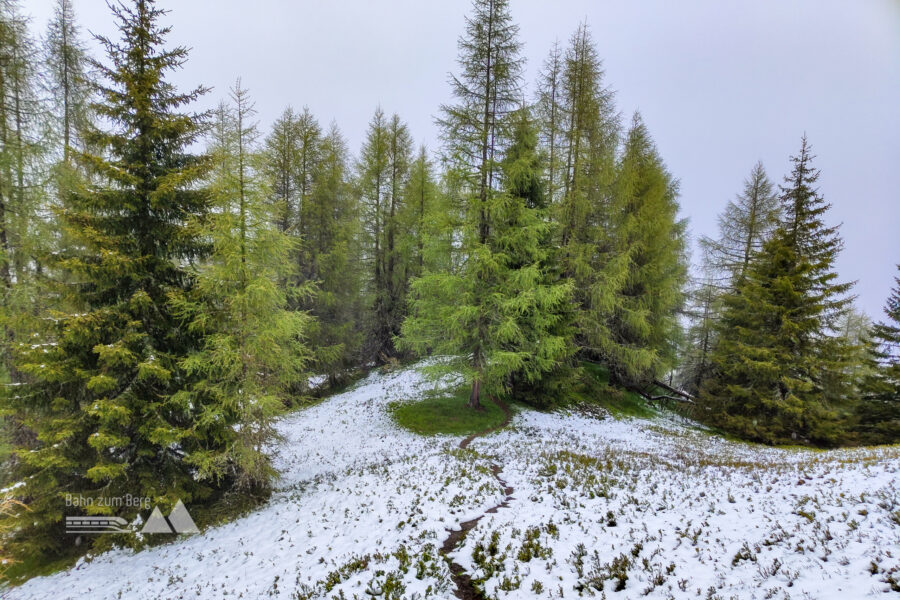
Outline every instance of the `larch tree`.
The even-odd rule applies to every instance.
[[[389,200],[390,179],[388,128],[387,118],[379,106],[370,121],[358,162],[356,183],[360,196],[361,226],[366,235],[367,254],[371,263],[370,272],[372,304],[372,343],[371,354],[378,360],[386,360],[385,349],[392,341],[388,319],[389,302],[386,269],[387,257],[385,233],[387,216],[385,207]]]
[[[274,209],[273,219],[279,230],[293,240],[291,260],[296,267],[283,283],[287,286],[302,289],[309,293],[288,295],[292,309],[315,316],[308,326],[308,344],[313,354],[309,366],[319,374],[326,375],[332,384],[342,380],[362,356],[364,311],[361,264],[361,244],[357,203],[351,187],[346,144],[336,124],[324,133],[314,115],[305,107],[298,114],[288,108],[276,121],[263,147],[261,171],[265,177]]]
[[[301,242],[314,236],[313,225],[304,219],[316,211],[312,209],[307,210],[307,204],[312,202],[311,198],[320,167],[320,161],[327,159],[331,161],[323,168],[327,170],[334,166],[335,152],[339,145],[340,134],[334,125],[325,134],[316,118],[308,108],[304,107],[297,118],[297,159],[294,169],[294,173],[298,194],[297,222],[290,232],[300,237]],[[298,261],[302,275],[306,266],[302,252]]]
[[[681,383],[692,394],[698,393],[704,381],[711,373],[710,355],[716,339],[717,323],[721,310],[720,294],[732,290],[743,279],[755,254],[759,252],[779,223],[781,205],[777,194],[761,163],[757,162],[745,182],[743,190],[734,200],[729,202],[718,218],[719,237],[715,239],[705,236],[701,238],[703,280],[690,294],[687,315],[690,320],[679,370]]]
[[[754,253],[759,252],[765,242],[779,224],[781,205],[773,184],[768,177],[762,164],[758,162],[753,168],[749,176],[744,182],[744,188],[734,201],[729,202],[724,211],[718,218],[719,234],[718,240],[704,237],[699,241],[706,254],[708,264],[719,276],[719,286],[725,289],[733,287],[746,273]]]
[[[386,331],[390,337],[380,351],[389,357],[397,353],[392,340],[400,333],[400,327],[407,313],[406,292],[409,275],[409,265],[406,257],[401,251],[404,245],[404,238],[410,234],[401,227],[401,217],[407,203],[407,199],[404,193],[409,179],[412,160],[412,138],[407,125],[400,118],[397,114],[393,114],[387,126],[389,159],[388,171],[389,193],[386,207],[384,252],[385,252],[384,284],[386,303],[384,312],[385,322],[379,329]]]
[[[47,85],[57,130],[61,138],[63,161],[68,164],[73,150],[82,148],[84,130],[90,121],[90,92],[91,88],[87,49],[81,37],[80,30],[75,19],[73,0],[57,0],[53,15],[49,23],[44,43],[47,74]]]
[[[292,108],[287,107],[273,124],[271,132],[265,140],[263,170],[266,175],[274,207],[273,214],[274,222],[282,233],[287,233],[296,224],[299,208],[300,183],[296,180],[300,150],[298,119]]]
[[[312,192],[313,181],[320,157],[322,144],[322,130],[316,119],[305,106],[299,114],[289,107],[277,118],[265,140],[262,155],[262,171],[265,176],[273,203],[276,207],[273,217],[280,230],[299,240],[308,237],[312,233],[303,220],[304,214],[309,212],[305,206]],[[305,272],[303,255],[299,251],[294,258],[301,275]]]
[[[707,274],[688,293],[687,306],[685,312],[689,322],[682,345],[678,368],[678,382],[683,390],[693,395],[698,393],[704,381],[710,376],[712,368],[711,357],[716,341],[717,322],[719,315],[719,300],[720,290],[711,275]]]
[[[304,212],[303,207],[309,200],[313,190],[313,184],[323,151],[334,147],[336,131],[333,127],[329,133],[333,138],[323,141],[323,134],[322,129],[317,120],[308,107],[304,107],[297,120],[298,151],[297,162],[295,168],[295,176],[298,186],[299,202],[297,230],[301,237],[307,237],[310,229],[304,225],[303,218]]]
[[[453,194],[449,193],[443,180],[444,173],[437,172],[425,147],[421,146],[410,168],[410,173],[404,193],[405,203],[399,219],[400,226],[408,233],[400,238],[400,252],[404,259],[407,271],[405,296],[408,314],[414,308],[410,301],[411,282],[427,273],[457,271],[461,258],[454,248],[454,234],[459,231],[458,207],[453,201]]]
[[[31,509],[20,518],[13,543],[19,556],[51,555],[65,547],[62,522],[66,492],[90,497],[131,495],[146,496],[165,507],[206,497],[213,491],[209,483],[197,480],[189,459],[195,452],[208,451],[223,443],[196,425],[205,406],[188,402],[183,393],[191,379],[181,363],[199,347],[200,337],[182,327],[171,303],[172,295],[192,289],[194,283],[186,265],[207,253],[207,244],[189,224],[208,210],[208,194],[199,185],[206,172],[206,161],[187,150],[197,141],[203,116],[183,110],[205,90],[179,92],[168,80],[169,73],[186,62],[187,50],[163,46],[169,29],[158,23],[163,13],[149,0],[113,6],[121,40],[99,37],[110,63],[94,65],[104,80],[96,91],[99,100],[93,107],[108,126],[92,132],[87,147],[103,149],[100,154],[78,156],[94,184],[71,190],[57,216],[72,242],[51,263],[59,288],[71,310],[44,315],[55,324],[51,332],[24,349],[16,365],[29,379],[7,404],[35,435],[34,447],[17,447],[18,475],[26,484],[16,490]],[[136,507],[109,507],[97,502],[92,511],[134,518]]]
[[[685,240],[685,223],[678,219],[677,183],[667,171],[641,118],[636,113],[626,139],[624,152],[620,160],[608,226],[610,238],[590,293],[593,298],[610,293],[612,302],[597,304],[599,318],[590,322],[598,329],[585,338],[589,349],[609,368],[611,379],[627,385],[647,384],[674,365],[680,328],[677,316],[684,302],[683,288],[686,279]]]
[[[359,222],[359,209],[349,180],[348,155],[346,143],[336,124],[332,124],[322,138],[317,150],[318,156],[308,194],[301,206],[300,221],[302,225],[300,265],[302,281],[316,284],[316,294],[298,306],[316,318],[310,326],[308,346],[314,350],[312,367],[319,374],[326,375],[332,384],[344,379],[353,367],[363,362],[362,350],[365,331]]]
[[[291,405],[290,392],[305,380],[304,368],[310,353],[304,344],[308,315],[287,308],[288,293],[309,294],[309,289],[287,289],[281,284],[296,267],[290,260],[293,241],[273,224],[273,206],[268,200],[268,190],[261,172],[253,105],[239,81],[231,90],[231,105],[219,111],[209,153],[215,163],[230,168],[214,170],[209,186],[212,196],[212,210],[201,225],[202,235],[212,240],[211,258],[197,267],[196,284],[189,293],[173,295],[174,305],[189,329],[203,338],[203,344],[181,362],[181,367],[195,382],[178,397],[184,402],[203,407],[197,418],[196,428],[203,430],[203,437],[219,440],[218,445],[193,452],[185,461],[195,467],[197,479],[229,482],[243,489],[266,490],[275,473],[266,450],[276,437],[273,420],[285,405]]]
[[[310,279],[310,264],[302,242],[314,233],[302,217],[311,213],[308,209],[315,171],[318,167],[322,138],[321,128],[309,109],[305,107],[299,114],[287,108],[273,124],[272,129],[265,141],[262,156],[262,171],[266,179],[272,203],[275,207],[273,218],[280,231],[291,237],[295,242],[289,260],[297,267],[287,284],[301,286]],[[297,309],[308,308],[308,303],[293,296],[290,300],[292,306]]]
[[[596,228],[605,226],[604,212],[615,177],[615,158],[619,140],[619,124],[613,101],[613,92],[604,85],[602,64],[587,25],[582,23],[573,35],[564,58],[562,74],[562,106],[565,116],[563,171],[561,185],[563,189],[559,209],[560,234],[565,268],[569,276],[577,276],[580,271],[586,271],[583,263],[590,262],[590,248],[597,240]]]
[[[518,28],[512,21],[508,0],[474,0],[472,15],[466,17],[465,33],[459,39],[459,75],[450,76],[455,103],[443,106],[439,122],[454,189],[460,192],[460,212],[464,215],[458,250],[466,265],[457,273],[429,273],[414,284],[417,318],[404,322],[403,331],[407,348],[419,352],[432,348],[462,356],[459,366],[471,388],[468,407],[479,409],[482,385],[490,377],[490,393],[499,393],[503,384],[488,369],[495,369],[490,358],[497,345],[491,331],[497,305],[491,294],[498,284],[499,268],[493,257],[491,226],[500,191],[502,151],[509,142],[509,113],[521,101],[520,74],[522,66]]]
[[[95,83],[86,44],[82,39],[81,30],[76,21],[73,0],[57,0],[52,17],[49,21],[43,44],[44,77],[43,84],[47,105],[46,129],[48,134],[51,170],[48,188],[48,203],[61,205],[70,188],[79,186],[85,174],[77,159],[79,152],[97,150],[87,148],[85,144],[90,128],[95,126],[91,108],[92,90]],[[51,246],[62,248],[71,242],[49,222],[44,226],[47,231],[45,249],[52,252]]]
[[[611,271],[617,264],[624,269],[624,262],[610,264],[614,232],[611,214],[616,178],[616,155],[619,144],[619,118],[613,103],[613,94],[604,83],[602,65],[587,26],[581,23],[572,36],[563,58],[559,86],[559,133],[553,136],[558,139],[559,171],[553,218],[558,224],[559,261],[563,276],[573,281],[578,312],[576,341],[586,359],[598,361],[602,358],[596,350],[609,342],[605,321],[615,299],[615,293],[625,271],[616,278],[611,276]]]
[[[389,120],[379,107],[370,123],[360,156],[357,183],[360,193],[363,221],[368,237],[368,245],[371,256],[372,328],[372,343],[369,352],[383,363],[396,355],[393,340],[399,333],[399,329],[405,314],[405,294],[407,274],[407,265],[401,252],[402,238],[406,233],[400,228],[400,219],[405,206],[404,194],[411,162],[412,141],[407,127],[395,113]]]
[[[546,167],[546,198],[551,204],[558,199],[564,177],[563,172],[563,158],[566,154],[566,141],[565,134],[567,130],[566,121],[567,114],[563,106],[564,92],[563,81],[564,55],[558,40],[555,40],[539,74],[537,85],[536,115],[540,123],[540,132],[542,145],[547,156]]]
[[[36,286],[51,239],[41,209],[46,203],[46,183],[49,153],[45,137],[44,107],[39,94],[39,55],[28,29],[28,19],[22,15],[18,2],[9,1],[0,4],[0,334],[3,340],[3,367],[6,375],[15,380],[19,379],[10,348],[40,325],[33,318],[44,300]]]

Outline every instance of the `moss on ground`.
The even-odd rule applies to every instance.
[[[467,435],[501,425],[505,416],[500,407],[486,398],[482,398],[482,410],[475,410],[467,407],[469,389],[465,386],[448,392],[429,394],[422,400],[408,403],[394,403],[390,405],[390,412],[395,422],[400,426],[421,435],[447,434],[452,435]]]

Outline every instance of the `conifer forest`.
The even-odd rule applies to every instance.
[[[295,97],[271,123],[260,118],[253,93],[236,72],[230,90],[176,84],[193,51],[174,42],[180,2],[113,0],[105,8],[116,34],[93,34],[77,18],[85,0],[53,0],[49,23],[28,18],[30,0],[1,0],[0,10],[0,596],[12,598],[667,598],[865,598],[900,590],[900,271],[880,314],[866,314],[857,303],[856,273],[837,266],[845,245],[835,207],[856,201],[829,193],[814,137],[799,123],[784,173],[747,156],[746,177],[717,205],[717,233],[694,235],[679,181],[641,112],[623,112],[591,24],[576,18],[539,65],[527,65],[515,0],[471,0],[457,28],[457,61],[432,112],[436,142],[426,145],[401,115],[374,101],[358,148],[329,114],[316,114]],[[869,258],[885,266],[900,263],[899,254]],[[896,202],[884,198],[884,214],[896,215]]]

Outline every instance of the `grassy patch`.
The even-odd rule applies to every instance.
[[[610,385],[608,372],[605,367],[592,363],[583,362],[581,366],[584,374],[586,399],[601,406],[607,410],[615,417],[627,417],[650,418],[659,414],[654,407],[638,394],[615,386]]]
[[[497,405],[485,398],[482,399],[482,410],[478,411],[466,407],[469,391],[466,386],[452,391],[431,395],[420,401],[408,403],[392,403],[389,408],[393,418],[398,425],[421,435],[445,434],[456,435],[467,435],[501,425],[505,415]]]

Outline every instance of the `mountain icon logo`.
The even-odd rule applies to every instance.
[[[163,516],[158,506],[155,506],[150,516],[141,531],[142,534],[175,533],[199,533],[199,531],[183,502],[179,499],[171,512],[167,518]]]

